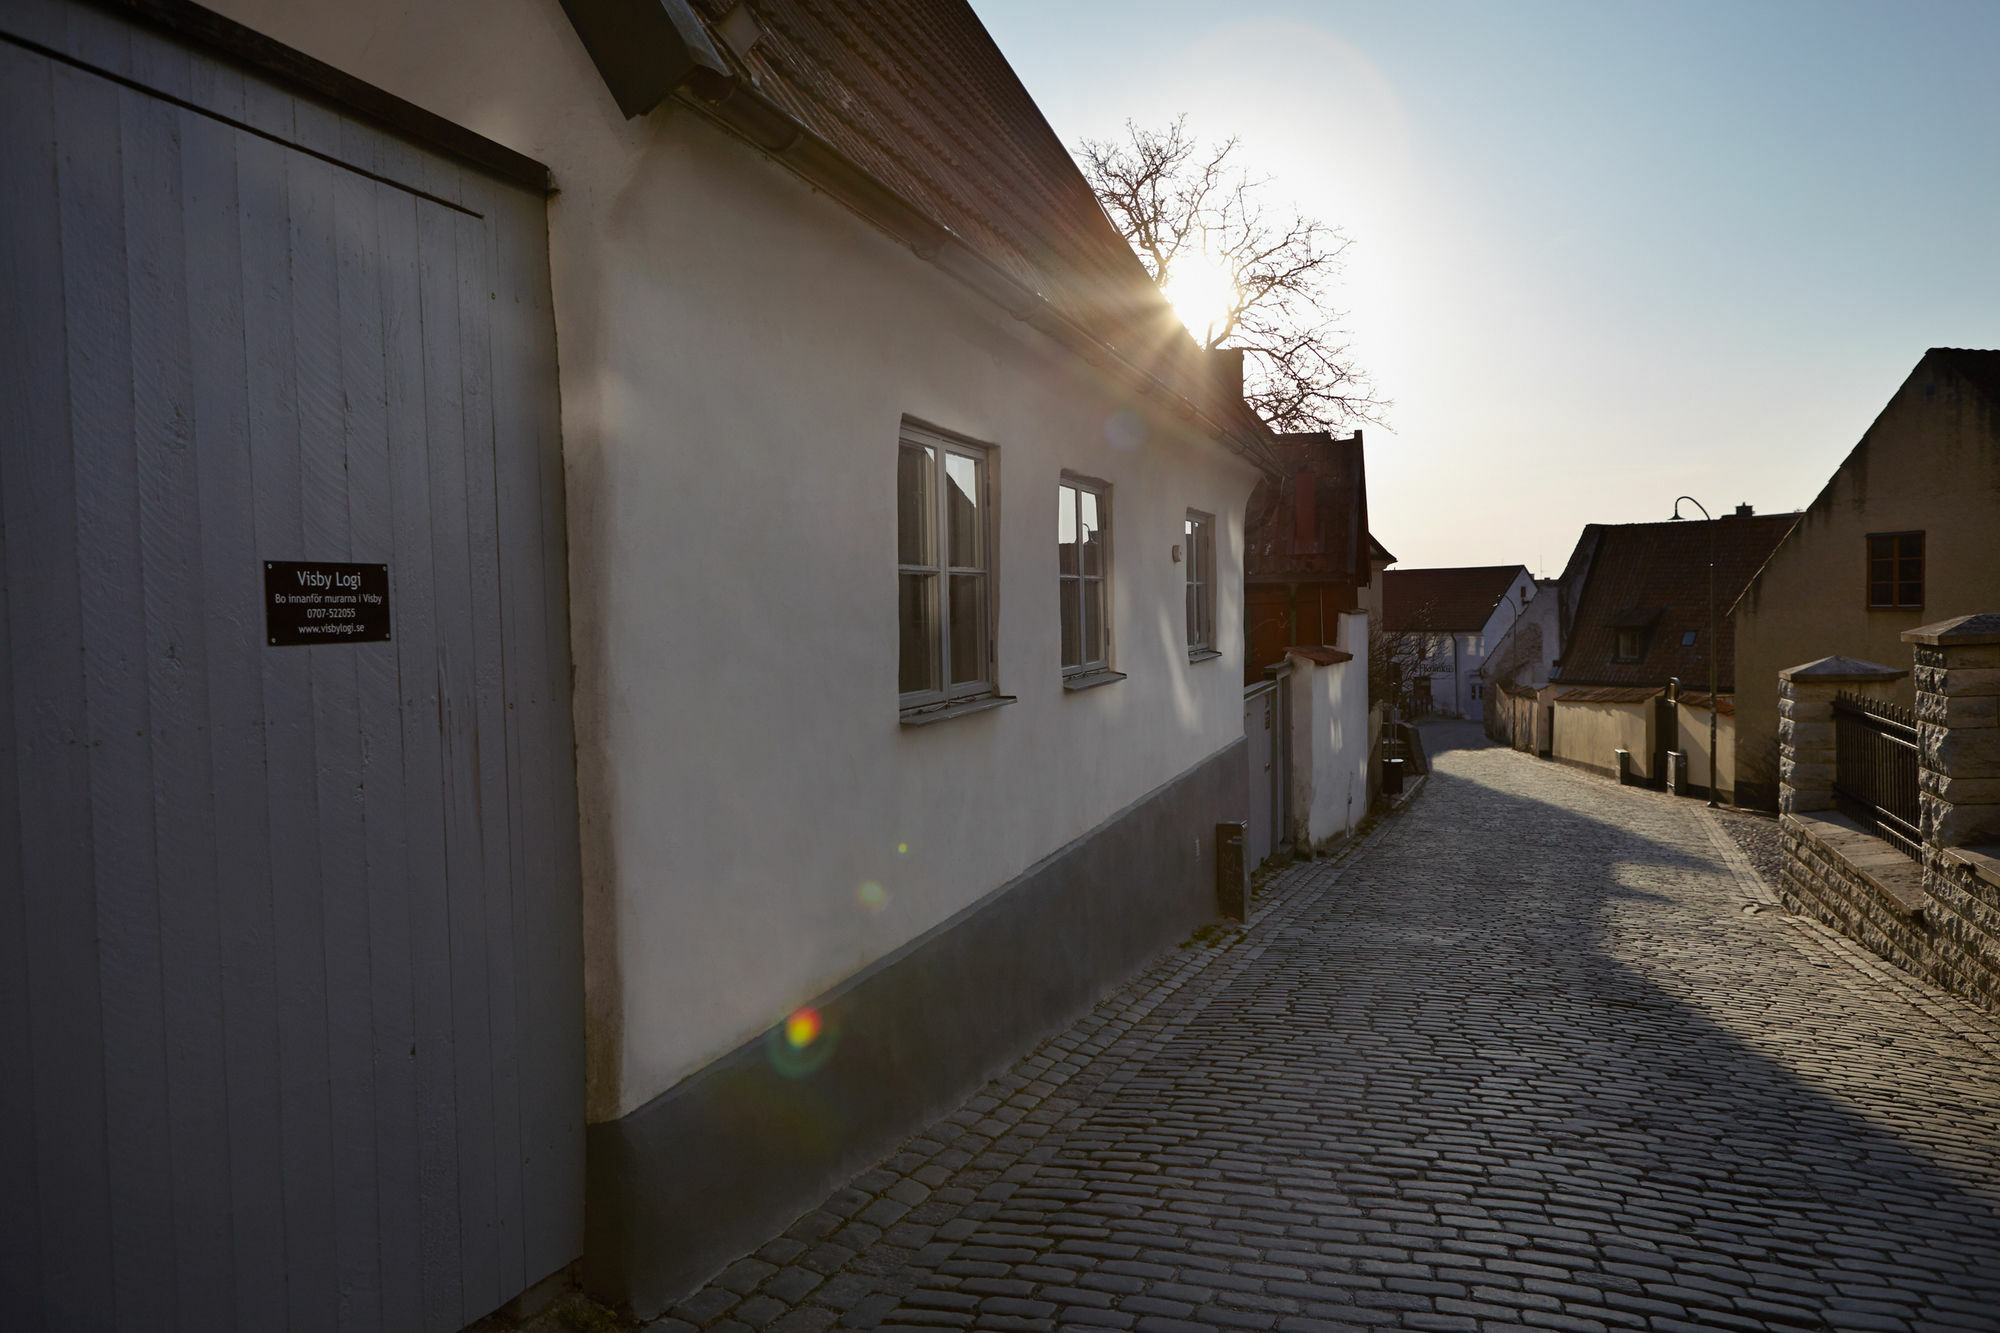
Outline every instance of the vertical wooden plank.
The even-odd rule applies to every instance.
[[[313,687],[309,649],[266,650],[261,655],[269,864],[277,1026],[277,1103],[284,1210],[285,1322],[297,1329],[331,1329],[337,1305],[327,1055],[326,972],[323,946]],[[306,159],[266,140],[246,135],[238,140],[239,233],[243,252],[247,400],[259,560],[301,558],[304,541],[293,292],[290,165]],[[289,111],[270,108],[271,96],[246,83],[246,113],[254,120],[289,120]]]
[[[407,845],[404,884],[412,966],[413,1076],[422,1306],[421,1328],[448,1328],[461,1311],[457,1105],[452,1026],[453,965],[448,902],[445,783],[439,739],[444,730],[431,525],[429,363],[426,355],[418,213],[427,207],[410,195],[384,194],[378,219],[383,260],[384,361],[394,529],[392,571]]]
[[[498,428],[495,419],[491,329],[498,303],[493,227],[490,219],[456,215],[465,445],[466,506],[476,690],[476,758],[484,879],[481,890],[487,974],[488,1059],[492,1106],[491,1172],[495,1193],[495,1225],[491,1239],[498,1305],[529,1283],[521,1241],[520,1068],[516,1041],[514,892],[516,865],[510,775],[516,755],[507,704],[505,636],[508,607],[495,472]]]
[[[327,1078],[337,1304],[335,1326],[373,1328],[380,1324],[374,1157],[372,1044],[365,855],[356,657],[375,646],[338,644],[295,650],[310,661],[315,764],[313,800],[319,836],[321,887],[317,924],[326,985]],[[350,396],[343,363],[339,236],[339,180],[348,173],[313,158],[295,154],[290,162],[294,370],[297,392],[303,559],[351,560],[346,419]],[[325,114],[301,104],[295,119],[302,126]]]
[[[376,1172],[379,1307],[384,1325],[411,1326],[422,1316],[422,1297],[412,973],[403,742],[396,666],[399,643],[365,645],[355,657],[366,873],[362,889],[368,929],[370,1048],[374,1095],[371,1112]],[[384,208],[395,208],[402,192],[350,174],[338,186],[342,362],[348,413],[346,438],[352,548],[356,559],[390,565],[392,634],[399,635],[405,612],[392,586],[398,575],[391,449],[386,292],[390,279],[381,219]],[[379,135],[344,125],[343,158],[373,167]]]
[[[19,1079],[6,1098],[10,1129],[26,1132],[4,1143],[8,1182],[25,1173],[30,1187],[8,1201],[8,1240],[23,1223],[29,1233],[5,1265],[10,1310],[20,1310],[30,1328],[103,1327],[110,1323],[109,1192],[103,1148],[105,1115],[94,896],[85,888],[94,881],[78,561],[65,287],[67,267],[59,194],[64,165],[54,66],[42,57],[0,45],[0,226],[0,306],[14,354],[0,359],[0,407],[11,427],[0,434],[0,539],[6,546],[9,613],[18,629],[8,642],[12,743],[5,757],[17,795],[17,839],[6,844],[7,897],[27,943],[19,977],[27,1002],[5,1011],[27,1041]],[[12,1211],[23,1204],[34,1211],[24,1219]]]
[[[228,1156],[226,1178],[231,1240],[233,1302],[242,1328],[284,1307],[286,1234],[278,1070],[280,1066],[276,963],[273,942],[272,864],[264,746],[262,569],[258,551],[242,219],[280,210],[273,198],[283,184],[251,169],[239,183],[239,131],[193,116],[183,132],[182,171],[187,262],[197,509],[202,539],[209,764],[217,838],[215,888]],[[242,76],[205,62],[193,71],[211,104],[240,112]],[[260,429],[269,430],[267,404],[259,410]]]
[[[104,1138],[112,1200],[112,1294],[120,1323],[171,1323],[174,1282],[168,1136],[159,923],[150,777],[151,761],[137,471],[131,389],[133,375],[120,104],[139,97],[94,76],[65,68],[56,73],[65,154],[62,183],[66,305],[72,354],[71,417],[90,763],[90,790],[107,1117]]]
[[[181,137],[191,121],[198,132],[210,123],[163,102],[129,92],[121,98],[133,375],[131,388],[139,506],[139,585],[143,601],[143,649],[152,733],[150,787],[157,871],[161,1019],[166,1038],[165,1086],[168,1138],[153,1150],[168,1158],[172,1177],[173,1227],[159,1242],[173,1255],[175,1311],[188,1327],[224,1327],[231,1323],[229,1217],[213,805],[207,736],[209,728],[200,525],[195,470],[186,248],[208,244],[208,237],[184,236]],[[160,73],[185,83],[185,61]]]
[[[477,665],[472,617],[473,575],[466,509],[466,418],[460,344],[457,213],[420,201],[418,216],[436,641],[452,991],[450,1001],[459,1191],[461,1321],[479,1317],[512,1293],[500,1293],[492,1247],[497,1202],[492,1171],[493,1120],[487,968],[483,894],[486,872],[480,803]]]
[[[516,872],[512,929],[518,944],[514,998],[520,1083],[522,1245],[528,1282],[556,1269],[581,1253],[583,1104],[581,922],[576,859],[573,762],[568,737],[566,566],[563,546],[559,409],[543,201],[489,186],[475,205],[488,215],[494,241],[497,308],[492,325],[495,448],[510,723],[510,816]]]

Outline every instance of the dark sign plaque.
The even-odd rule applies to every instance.
[[[350,642],[386,641],[391,637],[388,566],[381,564],[265,561],[265,604],[268,643],[272,646],[292,646]]]

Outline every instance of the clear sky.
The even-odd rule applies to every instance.
[[[1283,198],[1344,229],[1355,242],[1340,294],[1359,359],[1394,403],[1386,429],[1367,427],[1371,527],[1406,567],[1517,562],[1558,573],[1584,523],[1663,519],[1683,492],[1718,512],[1747,500],[1761,513],[1806,505],[1929,346],[2000,347],[2000,2],[1939,0],[1688,3],[1238,0],[971,0],[1063,140],[1117,136],[1126,118],[1158,126],[1182,111],[1204,137],[1241,136],[1246,158]]]

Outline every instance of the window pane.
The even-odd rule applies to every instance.
[[[1913,560],[1921,558],[1922,548],[1922,534],[1905,534],[1897,538],[1898,555],[1905,560]]]
[[[1186,615],[1187,641],[1190,646],[1199,645],[1202,641],[1198,612],[1199,585],[1190,580],[1186,589]]]
[[[983,568],[983,527],[978,480],[979,464],[969,456],[948,452],[945,461],[947,483],[946,500],[950,564],[961,567]]]
[[[1921,581],[1904,581],[1898,585],[1897,605],[1908,607],[1922,606],[1923,597]]]
[[[1098,495],[1083,490],[1079,495],[1080,518],[1079,524],[1084,574],[1101,575],[1103,571],[1103,540]]]
[[[1078,560],[1077,552],[1076,505],[1077,493],[1073,487],[1059,486],[1058,540],[1059,544],[1059,574],[1072,575],[1077,574]]]
[[[899,450],[897,486],[899,563],[913,565],[933,565],[937,562],[934,529],[934,451],[930,448],[904,444]]]
[[[950,576],[950,603],[949,612],[951,683],[955,685],[987,680],[986,577],[982,574],[956,574]]]
[[[903,694],[940,689],[938,667],[939,632],[936,601],[937,576],[928,574],[901,574],[899,578],[899,630],[900,646],[899,689]]]
[[[1083,661],[1081,653],[1079,584],[1077,580],[1066,578],[1059,581],[1060,593],[1059,597],[1061,652],[1061,665],[1066,668],[1078,666]]]
[[[1086,580],[1083,585],[1083,639],[1084,661],[1088,663],[1102,662],[1106,658],[1104,612],[1104,583],[1100,580]]]

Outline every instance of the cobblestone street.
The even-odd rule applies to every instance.
[[[1415,801],[1343,857],[1292,867],[1266,885],[1247,930],[1220,930],[1171,955],[888,1160],[651,1326],[662,1332],[900,1328],[1027,1330],[1235,1328],[1300,1333],[1339,1329],[2000,1329],[2000,1022],[1913,981],[1816,924],[1786,915],[1728,834],[1699,802],[1645,792],[1485,744],[1473,725],[1427,727],[1436,773]]]

